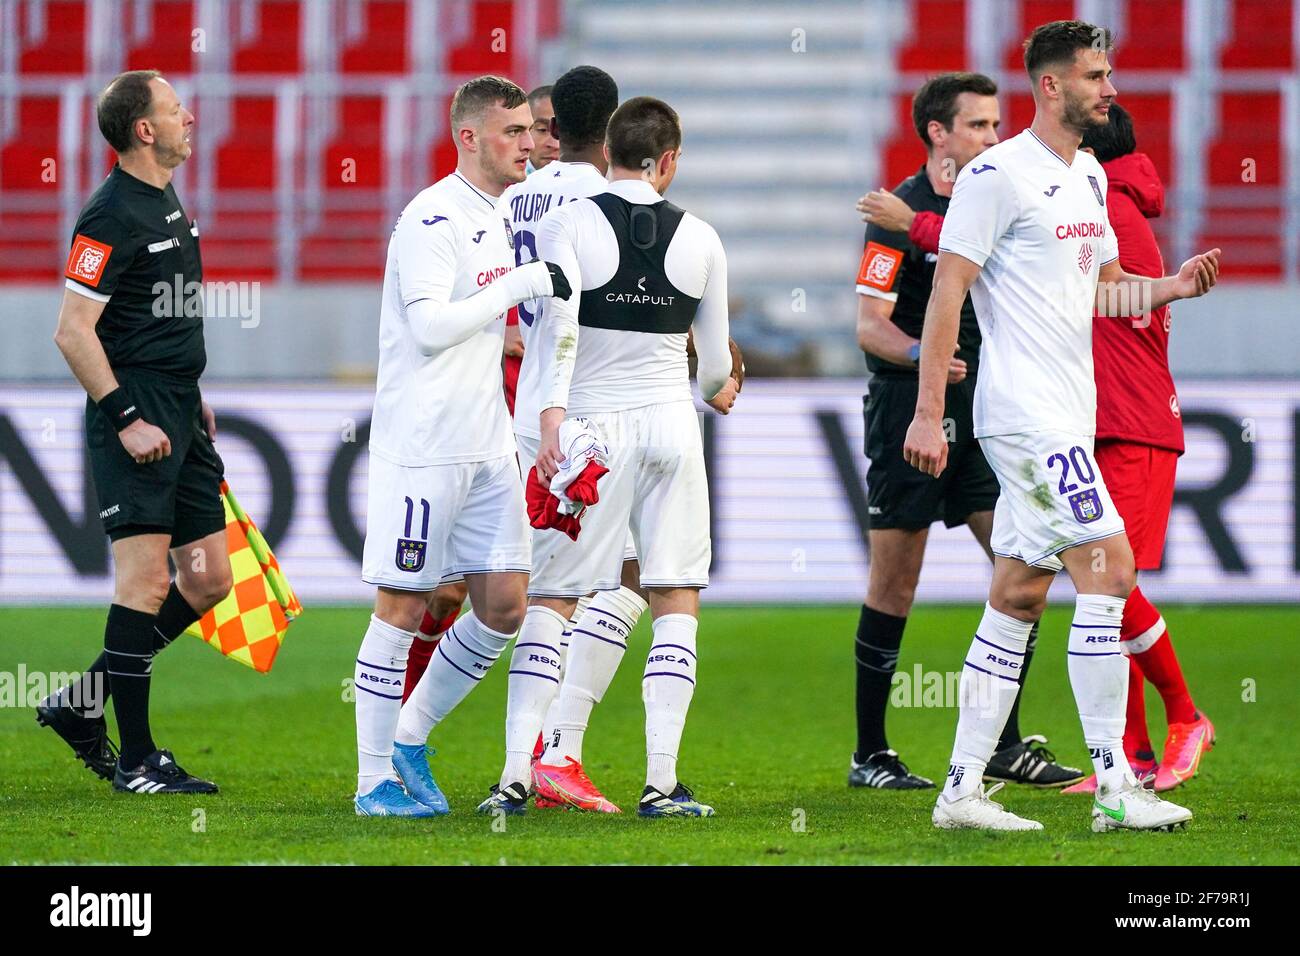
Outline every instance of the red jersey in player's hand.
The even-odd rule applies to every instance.
[[[1167,305],[1142,318],[1096,317],[1092,334],[1097,398],[1097,441],[1120,440],[1145,444],[1182,453],[1184,449],[1181,415],[1168,361],[1169,309]],[[1122,269],[1129,273],[1157,278],[1165,274],[1162,256],[1148,220],[1162,215],[1165,189],[1149,156],[1137,151],[1102,165],[1108,177],[1107,205],[1110,224],[1117,239]]]

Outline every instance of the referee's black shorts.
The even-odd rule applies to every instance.
[[[126,388],[145,421],[161,429],[171,441],[171,454],[159,461],[139,465],[125,450],[114,427],[94,403],[88,400],[86,410],[87,447],[103,525],[112,541],[140,534],[170,533],[172,547],[189,544],[226,527],[220,489],[225,468],[203,426],[199,385],[162,379],[158,376],[117,371],[119,382]]]
[[[871,528],[916,530],[926,528],[933,522],[942,519],[948,528],[964,524],[971,513],[993,510],[999,494],[999,484],[973,435],[973,415],[974,375],[947,388],[944,418],[954,420],[956,441],[950,442],[947,467],[937,479],[924,474],[907,463],[902,454],[906,433],[914,416],[918,390],[917,376],[875,375],[864,398],[865,454],[870,459],[867,474],[869,520]]]

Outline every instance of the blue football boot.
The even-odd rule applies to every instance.
[[[392,780],[385,780],[366,794],[356,796],[354,800],[357,816],[379,816],[432,817],[438,815],[434,810],[420,803],[407,794],[400,784]]]
[[[392,758],[393,765],[410,796],[439,815],[449,814],[450,810],[448,802],[432,776],[427,758],[437,752],[430,750],[423,744],[405,745],[395,742]]]
[[[696,801],[692,791],[679,782],[671,794],[666,795],[653,787],[647,785],[638,804],[638,815],[644,817],[709,817],[715,815],[712,807]]]

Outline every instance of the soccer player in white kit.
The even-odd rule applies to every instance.
[[[506,758],[500,779],[479,809],[483,812],[523,813],[532,778],[534,745],[545,722],[547,743],[554,742],[573,758],[552,757],[547,780],[556,782],[547,792],[563,799],[553,800],[538,793],[538,806],[566,805],[606,812],[618,811],[589,781],[581,767],[581,743],[591,708],[603,696],[626,649],[628,637],[648,605],[634,584],[580,599],[576,611],[570,598],[530,592],[527,611],[509,665],[506,723]],[[548,89],[561,156],[503,193],[498,206],[511,223],[518,262],[534,258],[543,218],[573,201],[606,191],[608,162],[603,151],[607,124],[618,105],[618,88],[612,77],[594,66],[578,66],[565,73]],[[521,465],[526,469],[536,460],[540,443],[540,354],[533,340],[548,300],[542,299],[519,304],[519,329],[525,347],[516,394],[514,427]],[[559,689],[563,680],[570,702],[561,714]],[[635,553],[629,543],[624,555],[635,574]],[[589,546],[594,536],[588,534],[576,548]],[[534,538],[554,533],[534,530]]]
[[[541,353],[541,442],[536,464],[540,479],[550,481],[561,461],[557,431],[566,417],[586,417],[609,446],[608,474],[600,481],[600,502],[585,513],[580,541],[572,542],[557,531],[534,539],[535,563],[529,593],[567,598],[570,609],[583,594],[618,589],[627,528],[632,533],[653,620],[653,637],[643,677],[647,742],[647,778],[637,811],[642,816],[709,816],[714,812],[677,779],[677,758],[686,715],[695,685],[699,590],[707,585],[711,552],[708,496],[699,424],[690,388],[685,347],[688,330],[694,332],[701,395],[717,412],[730,412],[737,388],[729,349],[725,252],[713,228],[661,198],[676,173],[682,129],[676,113],[660,100],[638,96],[621,105],[609,121],[606,144],[611,182],[605,193],[566,204],[546,217],[538,238],[538,255],[559,257],[572,271],[573,299],[548,302],[533,344]]]
[[[495,207],[497,198],[508,184],[522,180],[532,142],[528,129],[531,119],[522,89],[501,77],[485,76],[465,83],[454,94],[449,117],[458,155],[457,170],[417,195],[400,215],[389,244],[381,309],[379,370],[371,429],[367,532],[362,563],[362,579],[378,587],[375,609],[358,654],[355,672],[358,772],[355,806],[359,815],[433,816],[449,809],[429,770],[425,745],[431,730],[480,681],[521,623],[530,561],[530,540],[520,475],[502,391],[501,358],[506,310],[519,302],[542,295],[568,296],[570,288],[560,272],[542,261],[516,266],[509,226]],[[455,622],[405,706],[400,702],[407,655],[430,594],[447,575],[464,575],[474,610]]]
[[[1152,279],[1123,273],[1105,205],[1107,179],[1098,161],[1078,148],[1085,129],[1108,123],[1107,112],[1116,92],[1109,79],[1110,33],[1081,21],[1058,21],[1038,27],[1024,46],[1037,111],[1030,129],[987,150],[959,173],[940,239],[940,254],[923,331],[917,409],[904,446],[904,457],[922,472],[939,475],[948,455],[941,419],[947,368],[956,343],[960,306],[969,289],[984,339],[974,409],[975,434],[1001,485],[992,534],[995,565],[989,600],[962,670],[959,721],[947,781],[932,814],[935,827],[1007,830],[1041,829],[1041,824],[1006,811],[983,791],[982,776],[1018,690],[1016,675],[1031,627],[1041,615],[1054,575],[1064,567],[1078,592],[1068,644],[1068,673],[1098,782],[1092,813],[1092,828],[1166,829],[1189,821],[1192,812],[1162,800],[1135,779],[1122,752],[1128,666],[1120,650],[1120,623],[1125,601],[1135,585],[1134,560],[1124,528],[1093,459],[1096,402],[1091,341],[1094,308],[1109,321],[1131,321],[1170,301],[1205,294],[1217,279],[1219,249],[1191,258],[1174,276]]]

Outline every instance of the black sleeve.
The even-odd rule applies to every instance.
[[[75,227],[71,248],[65,269],[65,277],[79,286],[99,296],[112,296],[120,278],[136,257],[134,231],[131,225],[122,215],[103,203],[94,203],[82,210]]]
[[[901,276],[905,267],[911,247],[908,237],[902,233],[888,231],[873,223],[867,227],[864,239],[864,247],[856,282],[859,292],[865,294],[864,290],[869,289],[892,296],[897,294]]]

